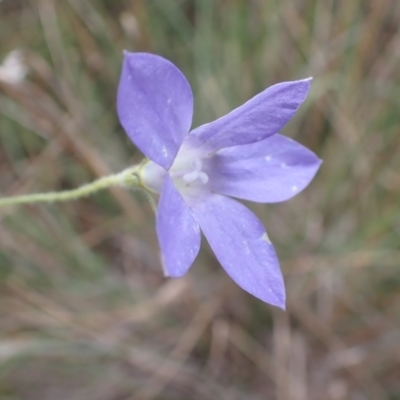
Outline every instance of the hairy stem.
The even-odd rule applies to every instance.
[[[38,193],[2,198],[0,198],[0,207],[12,205],[62,201],[75,200],[79,198],[88,196],[99,191],[112,186],[139,186],[139,180],[136,174],[140,166],[134,166],[116,174],[102,177],[90,183],[82,185],[81,187],[75,189],[57,192]]]

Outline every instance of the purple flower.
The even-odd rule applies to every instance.
[[[156,228],[166,276],[182,277],[191,266],[199,251],[202,231],[220,263],[228,274],[240,287],[265,302],[285,308],[285,288],[276,253],[260,220],[246,207],[228,196],[264,203],[272,203],[288,200],[305,188],[316,174],[321,162],[315,154],[296,142],[277,133],[290,120],[307,95],[311,79],[281,83],[270,87],[228,114],[212,122],[199,127],[189,133],[192,122],[193,108],[193,98],[190,86],[183,74],[168,60],[152,54],[126,52],[118,92],[118,112],[120,121],[132,141],[149,159],[138,172],[142,185],[160,195],[156,221]]]

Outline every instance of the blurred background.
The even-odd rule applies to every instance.
[[[225,274],[205,242],[201,254],[187,276],[177,280],[163,279],[151,208],[142,195],[115,188],[72,203],[1,208],[0,213],[0,400],[144,400],[157,399],[400,400],[400,41],[400,2],[396,0],[297,0],[4,0],[0,1],[0,191],[2,196],[72,188],[106,174],[117,172],[141,160],[142,156],[128,139],[117,120],[115,102],[123,49],[153,52],[167,57],[187,75],[195,95],[195,126],[219,117],[273,83],[314,76],[310,97],[283,132],[316,152],[325,162],[313,183],[293,200],[277,205],[250,205],[265,224],[279,254],[289,296],[286,313],[257,300],[238,288]]]

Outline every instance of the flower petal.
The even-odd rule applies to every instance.
[[[183,276],[188,270],[199,252],[201,240],[199,225],[194,218],[192,212],[188,207],[169,176],[166,175],[159,202],[156,221],[156,228],[163,259],[164,271],[166,276],[175,277]]]
[[[192,142],[194,146],[203,146],[209,151],[215,151],[227,147],[256,142],[264,139],[278,132],[293,116],[306,97],[310,87],[311,78],[302,80],[280,83],[270,87],[254,97],[241,106],[224,116],[213,122],[204,125],[192,131],[188,138]]]
[[[270,304],[285,308],[285,292],[283,280],[278,261],[275,251],[260,220],[248,209],[243,205],[232,199],[218,194],[211,194],[193,206],[194,214],[199,223],[201,228],[217,258],[230,277],[242,288],[256,297]]]
[[[118,90],[117,103],[118,114],[121,123],[130,138],[141,151],[152,160],[167,169],[171,166],[180,146],[192,123],[193,107],[193,95],[189,84],[183,74],[169,61],[159,56],[145,53],[133,53],[125,52],[125,56]]]
[[[277,134],[259,142],[226,148],[215,154],[206,165],[205,171],[209,177],[209,187],[212,191],[246,200],[269,203],[280,202],[290,199],[301,191],[311,182],[322,162],[313,152],[290,138]]]

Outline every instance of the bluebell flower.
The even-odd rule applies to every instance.
[[[169,61],[157,55],[126,52],[118,92],[117,105],[120,122],[130,138],[148,159],[142,166],[139,172],[140,183],[147,189],[160,195],[156,219],[156,229],[162,256],[165,275],[171,277],[181,277],[187,272],[199,252],[202,231],[223,268],[238,285],[259,299],[281,308],[285,308],[285,289],[282,275],[275,250],[260,220],[245,206],[230,197],[264,203],[274,203],[288,200],[300,192],[310,183],[322,163],[314,153],[293,140],[279,134],[280,129],[291,119],[308,94],[311,79],[280,83],[265,90],[223,117],[190,131],[193,113],[193,95],[189,84],[181,71]]]

